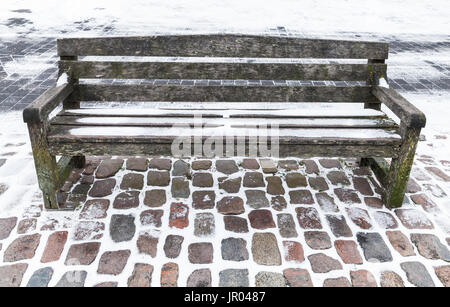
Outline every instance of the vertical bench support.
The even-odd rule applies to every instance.
[[[390,208],[396,208],[402,205],[410,173],[412,167],[416,149],[420,134],[421,129],[414,127],[407,127],[403,124],[400,126],[403,141],[398,156],[398,157],[392,159],[389,172],[387,176],[387,185],[385,188],[385,199],[386,205]]]
[[[56,196],[59,189],[58,169],[56,159],[49,151],[48,149],[46,137],[46,122],[29,122],[28,125],[29,134],[31,142],[33,155],[38,179],[39,187],[43,194],[45,209],[59,209],[59,207]]]

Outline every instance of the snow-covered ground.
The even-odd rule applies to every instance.
[[[50,0],[3,0],[1,4],[0,17],[0,32],[2,36],[21,34],[50,37],[64,35],[88,36],[108,33],[132,33],[147,34],[153,32],[193,31],[200,32],[234,31],[241,32],[263,31],[281,26],[304,33],[369,32],[373,33],[447,35],[450,27],[450,2],[445,0],[329,0],[322,1],[312,0],[280,0],[274,1],[244,0],[230,0],[226,1],[212,0],[183,1],[179,0],[164,1],[148,0],[86,0],[72,1]]]

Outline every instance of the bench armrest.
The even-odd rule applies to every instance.
[[[23,110],[23,119],[25,123],[34,122],[42,122],[46,120],[49,114],[73,92],[73,84],[67,83],[59,86],[55,85],[46,91]]]
[[[426,117],[422,112],[394,90],[389,88],[378,86],[374,86],[372,90],[373,95],[379,99],[383,103],[397,116],[399,117],[401,121],[405,123],[407,127],[421,128],[425,127],[426,121]]]

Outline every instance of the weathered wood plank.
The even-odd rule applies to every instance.
[[[353,129],[368,128],[398,128],[398,126],[393,120],[387,119],[377,119],[331,118],[303,118],[299,119],[285,118],[265,118],[261,117],[249,118],[212,118],[160,117],[114,117],[70,116],[57,116],[51,120],[50,125],[90,126],[146,127],[171,127],[175,125],[186,125],[191,127],[198,126],[218,127],[222,126],[237,127],[253,127],[263,125],[271,126],[276,125],[280,128],[349,128]]]
[[[49,145],[53,154],[58,155],[66,154],[75,155],[79,154],[94,155],[130,155],[157,156],[172,156],[171,143],[149,143],[145,144],[127,143],[117,143],[113,145],[102,143],[86,143],[72,142],[70,143],[50,143]],[[279,157],[333,157],[337,156],[342,157],[357,157],[370,155],[376,157],[396,156],[398,148],[391,145],[340,145],[306,144],[279,144]],[[244,153],[249,154],[248,143]],[[193,147],[191,153],[189,156],[194,156]]]
[[[24,109],[23,114],[23,118],[24,122],[41,122],[45,120],[50,113],[72,93],[73,89],[73,84],[65,84],[58,86],[54,85],[46,91]]]
[[[394,208],[402,206],[406,189],[414,159],[416,149],[420,134],[421,128],[417,127],[406,126],[404,123],[401,127],[403,141],[399,150],[398,157],[394,157],[391,162],[390,169],[388,174],[385,197],[386,205],[391,208]]]
[[[74,98],[79,101],[156,101],[185,102],[364,102],[377,101],[371,92],[371,87],[367,86],[356,86],[352,87],[348,86],[208,86],[174,85],[114,85],[92,84],[79,84],[74,91]]]
[[[409,102],[398,93],[394,90],[386,87],[374,86],[372,93],[383,103],[408,126],[416,128],[421,128],[425,127],[426,122],[426,118],[424,114],[416,107]]]
[[[43,193],[44,205],[46,209],[58,209],[59,207],[57,200],[56,195],[60,187],[59,182],[59,175],[57,166],[56,157],[49,152],[47,141],[47,133],[46,122],[33,121],[28,122],[28,128],[32,149],[33,155],[39,187]]]
[[[280,118],[290,118],[294,119],[299,118],[338,118],[361,119],[387,119],[386,114],[381,111],[366,109],[353,108],[325,107],[319,106],[315,108],[309,107],[305,107],[302,105],[295,109],[251,109],[252,104],[244,109],[228,109],[184,108],[180,107],[172,108],[134,108],[130,107],[126,108],[83,108],[75,110],[63,110],[57,116],[110,117],[150,117],[154,118],[163,117],[191,118],[195,116],[200,116],[204,118],[271,118],[275,119]]]
[[[354,81],[364,81],[374,75],[386,74],[386,64],[309,64],[287,63],[203,63],[181,62],[121,62],[117,61],[109,62],[83,61],[59,61],[59,71],[65,71],[73,78],[77,79],[81,78],[130,79],[210,79],[231,80],[235,79],[246,80],[331,80]]]
[[[384,59],[388,57],[388,43],[353,41],[314,39],[308,39],[293,37],[228,34],[214,34],[212,35],[174,35],[138,37],[113,37],[91,38],[65,38],[57,40],[58,56],[179,56],[184,57],[197,56],[220,57],[258,57],[281,58],[329,58]]]
[[[261,135],[261,131],[255,128],[207,127],[200,129],[192,129],[181,125],[169,128],[163,127],[116,127],[112,126],[99,128],[97,127],[63,126],[58,125],[50,126],[48,142],[100,142],[113,144],[120,143],[172,143],[174,139],[181,137],[198,137],[206,139],[212,136],[234,137],[240,139]],[[340,144],[361,145],[365,144],[380,145],[397,145],[401,143],[401,139],[396,129],[351,129],[345,128],[335,129],[310,129],[306,128],[290,129],[287,128],[275,130],[267,129],[266,132],[269,136],[273,135],[280,139],[280,143],[299,144]]]

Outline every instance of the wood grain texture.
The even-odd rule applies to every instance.
[[[418,108],[413,105],[398,93],[394,90],[386,87],[374,86],[371,92],[383,103],[396,115],[409,127],[417,128],[421,128],[425,127],[426,122],[426,118],[424,114]]]
[[[73,89],[73,85],[69,83],[59,86],[53,86],[47,90],[34,101],[24,109],[23,114],[23,118],[24,122],[41,122],[45,121],[48,115],[60,104],[72,93]]]
[[[81,84],[75,87],[74,98],[79,101],[158,101],[181,102],[360,102],[377,101],[371,92],[371,87],[367,86],[252,86],[208,86],[174,85],[114,85],[92,84]]]
[[[329,58],[386,59],[388,55],[388,43],[337,40],[309,39],[290,37],[251,35],[227,34],[214,34],[212,35],[168,35],[137,37],[112,37],[90,38],[65,38],[57,40],[58,56],[175,56],[188,57],[192,56],[225,57],[258,57],[281,58]]]
[[[86,116],[56,116],[51,120],[50,125],[64,125],[86,127],[100,127],[104,126],[127,127],[171,127],[175,125],[184,125],[192,127],[197,126],[220,127],[253,127],[259,125],[276,125],[281,128],[351,128],[349,129],[373,128],[377,129],[384,128],[398,128],[398,125],[393,121],[387,118],[377,119],[339,118],[302,118],[298,119],[292,118],[266,118],[262,117],[246,118],[212,118],[166,117],[129,117],[125,116],[119,117],[112,117],[104,116],[100,117]]]
[[[88,61],[59,61],[59,70],[66,72],[74,79],[86,78],[103,79],[207,79],[212,80],[216,79],[225,80],[329,80],[352,81],[364,81],[376,75],[381,75],[386,72],[386,64],[309,64],[287,63],[203,63],[181,62],[125,62],[114,61],[110,62]]]
[[[75,155],[79,154],[94,155],[116,155],[129,156],[130,154],[144,156],[172,156],[171,143],[146,143],[142,144],[130,143],[117,143],[111,146],[111,144],[82,142],[84,143],[72,142],[69,143],[50,143],[49,146],[52,153],[56,155],[68,154]],[[279,144],[279,157],[301,157],[305,158],[314,157],[345,157],[366,156],[370,155],[376,157],[393,157],[397,155],[398,148],[391,145],[337,145],[309,144]],[[245,152],[249,153],[249,147],[247,143]],[[191,152],[191,154],[186,156],[193,157],[195,152]],[[232,154],[227,156],[233,156]]]

